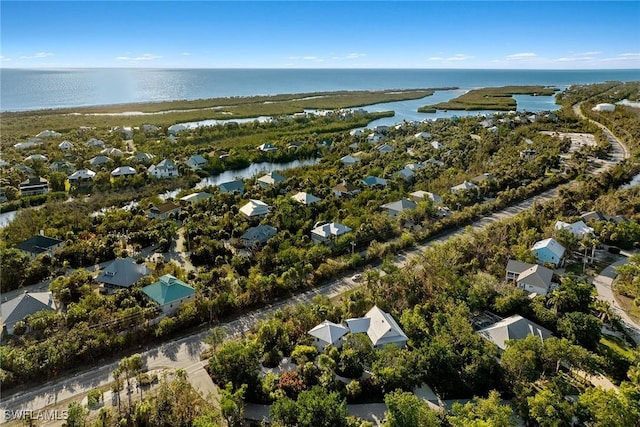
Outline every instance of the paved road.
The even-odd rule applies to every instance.
[[[631,337],[637,345],[640,345],[640,324],[635,321],[619,306],[612,290],[612,284],[617,275],[616,267],[625,264],[628,260],[627,256],[608,266],[597,276],[593,279],[593,284],[595,285],[599,299],[608,302],[615,314],[617,314],[620,318],[622,323]]]
[[[112,381],[111,373],[116,368],[116,362],[96,367],[71,377],[67,376],[37,387],[29,391],[15,394],[2,399],[0,403],[0,412],[6,409],[15,410],[21,408],[35,410],[43,408],[57,401],[84,394],[94,387],[106,385]],[[206,330],[171,342],[157,345],[141,353],[149,369],[165,367],[193,370],[196,365],[202,366],[198,356],[204,348],[203,339],[210,333]],[[256,310],[240,318],[222,325],[228,338],[245,333],[260,321],[269,317],[276,310],[288,305],[294,305],[302,303],[310,303],[315,295],[321,294],[334,297],[359,285],[347,278],[340,278],[321,287],[289,298],[285,301]],[[472,229],[481,229],[496,221],[513,216],[529,208],[535,203],[549,200],[557,196],[559,188],[547,191],[475,222],[471,225]],[[413,249],[399,254],[396,263],[399,267],[403,267],[410,257],[422,252],[426,247],[449,239],[466,232],[467,226],[439,237],[425,244],[420,245]],[[611,161],[607,162],[591,173],[600,173],[613,165],[618,157],[624,158],[629,154],[622,144],[607,130],[613,146],[613,152],[619,154]]]

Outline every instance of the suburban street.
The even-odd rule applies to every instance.
[[[23,409],[36,410],[53,406],[58,402],[74,398],[79,398],[93,388],[109,384],[113,379],[111,374],[117,366],[117,362],[96,366],[72,375],[63,375],[55,380],[9,396],[2,396],[0,403],[0,411]],[[187,370],[192,383],[200,389],[209,387],[211,382],[207,375],[199,356],[206,345],[203,340],[209,333],[209,327],[203,327],[203,331],[172,341],[155,345],[150,348],[132,349],[131,353],[139,352],[146,363],[146,368],[150,370],[165,368]],[[277,310],[288,305],[309,304],[315,295],[337,296],[360,285],[350,279],[352,272],[348,275],[332,281],[318,288],[291,297],[281,302],[261,308],[239,318],[218,326],[223,328],[228,339],[246,333],[260,321],[269,317]],[[470,229],[480,230],[495,222],[512,217],[530,208],[535,204],[551,200],[557,196],[562,186],[547,191],[487,216],[466,227],[459,228],[409,250],[397,254],[395,264],[402,268],[410,258],[423,252],[425,248],[465,233]],[[629,157],[629,151],[607,129],[602,128],[612,144],[611,160],[601,162],[591,173],[601,173],[623,159]],[[613,299],[611,288],[612,274],[608,267],[594,282],[600,295],[607,300]],[[173,244],[176,249],[168,255],[169,259],[176,259],[184,268],[191,269],[188,258],[179,253],[184,251],[184,241],[182,236]],[[33,290],[45,290],[48,286],[48,281],[34,286]],[[640,338],[640,330],[635,329],[636,343]],[[3,417],[0,424],[7,422]],[[619,309],[613,302],[612,307]],[[22,293],[23,289],[14,292]]]

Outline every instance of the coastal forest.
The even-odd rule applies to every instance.
[[[593,111],[596,104],[639,99],[640,82],[570,86],[555,97],[561,108],[553,112],[501,112],[491,116],[456,117],[365,129],[370,122],[393,113],[368,113],[359,106],[390,100],[388,94],[317,94],[312,107],[327,111],[303,112],[300,94],[269,99],[206,100],[139,107],[146,112],[173,111],[144,117],[90,115],[117,109],[93,107],[76,116],[52,111],[2,114],[2,212],[16,211],[14,219],[0,230],[1,283],[3,294],[45,283],[60,308],[28,316],[2,337],[0,379],[4,390],[18,390],[109,362],[119,362],[112,384],[92,390],[85,403],[69,404],[67,425],[127,426],[227,426],[262,425],[248,418],[248,408],[260,408],[275,426],[369,426],[371,422],[353,414],[356,406],[385,403],[384,426],[515,426],[631,426],[640,424],[640,353],[622,319],[597,294],[592,279],[625,252],[637,251],[640,240],[640,187],[627,185],[640,171],[640,109],[617,104],[614,112]],[[147,370],[137,351],[209,330],[201,360],[219,395],[203,396],[194,389],[186,371]],[[364,333],[346,333],[340,344],[318,349],[309,331],[326,320],[337,324],[364,316],[374,305],[390,315],[407,336],[406,346],[374,346]],[[553,273],[554,288],[544,295],[528,293],[504,278],[509,260],[536,264],[531,246],[552,237],[566,249],[566,263]],[[241,192],[224,192],[220,186],[199,185],[209,176],[259,163],[277,164],[313,158],[313,165],[279,171],[281,181],[266,184],[260,175],[243,179]],[[551,333],[543,340],[533,334],[500,348],[477,332],[491,319],[504,319],[518,314]],[[194,288],[194,298],[181,304],[174,315],[164,316],[143,290],[164,275],[172,275]],[[226,323],[308,292],[345,280],[352,286],[337,296],[318,295],[308,304],[286,303],[240,334],[227,334]],[[151,272],[130,287],[106,292],[94,278],[111,260],[128,257]],[[621,268],[613,287],[626,313],[640,319],[640,255],[633,255]],[[269,121],[231,122],[167,132],[169,127],[183,121],[215,118],[210,109],[221,106],[245,117],[273,116]],[[54,254],[27,255],[16,246],[39,233],[64,242]],[[584,220],[594,231],[587,239],[556,228],[557,221],[575,222],[591,211],[600,217]],[[22,197],[20,188],[29,177],[47,178],[48,193]],[[320,242],[313,231],[329,222],[346,226],[345,233]],[[163,159],[175,162],[179,176],[159,179],[149,171]],[[266,225],[276,231],[264,241],[247,242],[247,232]],[[610,129],[626,152],[617,162],[607,134],[596,122]],[[150,211],[172,201],[177,211],[171,218],[155,218]],[[260,216],[245,215],[245,206],[254,200],[269,206]],[[96,172],[91,180],[72,182],[68,178],[77,169]],[[306,205],[291,197],[302,191],[319,200]],[[418,397],[425,384],[442,405]],[[498,94],[530,93],[531,88],[499,88]],[[590,134],[590,144],[576,144],[571,134]],[[420,98],[435,88],[393,95]],[[409,199],[411,208],[396,211],[387,206]],[[183,197],[205,191],[203,200],[188,203]],[[129,166],[133,174],[114,177],[113,170]],[[198,155],[205,161],[195,169],[187,160]],[[266,100],[278,105],[277,110],[261,109]],[[99,403],[108,391],[116,404]],[[54,131],[52,136],[33,138],[44,129]],[[531,207],[504,214],[529,200]],[[101,155],[107,159],[98,166],[93,160]],[[477,224],[493,214],[491,224]],[[129,392],[136,381],[139,396]],[[60,150],[63,140],[74,148]],[[452,104],[433,108],[462,108]]]

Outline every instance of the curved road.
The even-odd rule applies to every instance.
[[[117,366],[117,362],[98,366],[72,376],[68,375],[39,386],[29,391],[15,394],[0,401],[0,411],[24,409],[37,410],[86,393],[93,388],[106,385],[113,381],[111,374]],[[148,369],[163,368],[181,368],[187,370],[190,374],[202,369],[203,363],[198,356],[206,346],[203,341],[209,333],[209,329],[169,342],[157,345],[141,353]],[[344,276],[318,288],[289,298],[281,302],[254,311],[240,318],[222,325],[228,338],[243,334],[260,321],[267,318],[275,311],[285,306],[311,302],[314,296],[320,294],[334,297],[359,285]],[[494,222],[511,217],[530,208],[533,204],[553,199],[557,196],[560,186],[483,218],[473,223],[470,227],[477,230],[482,229]],[[427,247],[465,233],[469,228],[463,227],[397,255],[396,265],[403,267],[409,258],[422,252]],[[602,127],[613,147],[613,158],[591,173],[601,173],[629,155],[628,150],[608,129]],[[578,105],[574,106],[574,111],[578,108],[577,114],[583,118]],[[0,424],[6,421],[0,418]]]

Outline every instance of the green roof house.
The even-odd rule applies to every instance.
[[[195,296],[195,289],[173,276],[168,274],[163,276],[156,282],[143,288],[142,291],[152,300],[158,304],[165,315],[170,315],[175,313],[183,302],[193,299]]]

